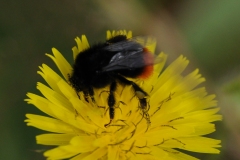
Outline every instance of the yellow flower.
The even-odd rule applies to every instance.
[[[110,120],[109,118],[107,101],[109,88],[94,90],[94,94],[95,104],[92,101],[86,102],[81,92],[79,98],[75,91],[68,82],[68,76],[72,71],[72,67],[61,54],[57,49],[53,48],[53,55],[47,54],[56,64],[63,76],[60,76],[44,63],[38,72],[48,84],[47,86],[39,82],[37,84],[37,88],[44,96],[40,96],[32,93],[27,93],[28,99],[26,99],[27,103],[32,104],[49,116],[44,116],[32,114],[27,114],[26,124],[52,133],[41,134],[36,137],[38,144],[47,145],[52,145],[57,147],[47,151],[43,154],[49,159],[63,159],[68,158],[72,160],[123,160],[127,159],[136,160],[194,160],[198,158],[182,153],[179,149],[195,152],[219,154],[220,140],[204,137],[204,135],[211,133],[215,131],[215,126],[212,122],[221,120],[222,116],[216,113],[220,110],[216,106],[215,95],[208,95],[204,87],[196,88],[200,83],[206,80],[198,73],[198,69],[183,77],[182,73],[190,62],[185,57],[181,56],[168,66],[164,67],[167,58],[167,54],[161,53],[157,56],[162,61],[154,66],[154,72],[148,80],[130,79],[150,95],[147,98],[148,108],[139,108],[139,101],[132,91],[132,86],[123,86],[119,85],[115,94],[116,98],[115,112],[115,116],[112,122],[106,127]],[[73,48],[73,57],[90,47],[84,34],[81,38],[76,38],[77,46]],[[119,34],[124,34],[131,39],[133,33],[124,31],[113,32],[107,31],[107,39]],[[154,39],[149,38],[146,44],[149,50],[154,53],[156,43]]]

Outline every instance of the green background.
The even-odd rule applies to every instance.
[[[26,98],[26,92],[40,93],[36,90],[36,82],[39,81],[43,82],[42,78],[36,73],[40,64],[45,63],[55,69],[56,68],[52,61],[44,55],[51,52],[51,48],[56,47],[73,64],[71,48],[75,45],[74,37],[86,34],[91,43],[105,40],[105,31],[109,29],[123,29],[132,30],[135,35],[152,35],[156,37],[158,41],[157,51],[163,51],[169,55],[169,63],[181,54],[185,55],[190,61],[188,72],[198,67],[203,75],[208,80],[205,84],[209,93],[215,93],[219,102],[219,106],[224,117],[224,121],[216,123],[217,132],[209,136],[222,140],[221,154],[217,155],[189,153],[205,160],[235,160],[240,159],[240,133],[240,44],[240,0],[205,0],[201,1],[181,0],[154,0],[150,1],[144,0],[70,0],[47,0],[37,1],[25,0],[21,1],[13,0],[1,0],[0,5],[0,93],[0,159],[9,160],[43,160],[42,152],[49,148],[45,146],[36,145],[35,139],[35,135],[43,132],[31,127],[27,127],[24,121],[26,113],[32,113],[41,114],[34,106],[28,105],[22,100]]]

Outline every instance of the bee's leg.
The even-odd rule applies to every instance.
[[[147,131],[151,123],[149,113],[148,115],[149,108],[150,110],[150,106],[151,105],[147,104],[147,99],[145,98],[141,98],[143,99],[139,99],[140,106],[140,110],[141,108],[143,118],[145,118],[147,122],[147,128],[145,132]]]
[[[149,95],[143,90],[135,83],[129,80],[128,80],[124,77],[120,75],[116,75],[117,79],[121,82],[120,83],[128,85],[132,85],[133,88],[137,97],[140,99],[142,99],[146,97],[147,96]]]
[[[148,106],[147,99],[148,94],[140,88],[137,84],[133,82],[128,80],[122,76],[118,75],[117,74],[117,78],[120,82],[121,83],[129,85],[132,85],[133,89],[134,89],[135,95],[139,100],[139,102],[140,106],[139,106],[142,112],[143,116],[147,121],[148,124],[152,123],[150,122],[150,118],[148,112],[148,111],[150,107],[151,106],[147,107]]]
[[[91,99],[94,104],[95,102],[94,95],[94,91],[92,87],[89,87],[88,92]]]
[[[83,93],[85,101],[89,103],[88,96],[89,95],[87,91],[83,91]],[[79,95],[78,94],[79,98],[80,99],[81,99]]]
[[[115,99],[114,92],[116,91],[116,87],[117,85],[115,81],[113,81],[110,86],[110,89],[108,99],[109,112],[110,122],[107,124],[105,124],[105,128],[106,127],[111,123],[114,118],[115,112],[114,106],[116,102]]]
[[[76,93],[79,99],[81,99],[79,94],[76,90]]]

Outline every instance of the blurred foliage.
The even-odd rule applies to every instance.
[[[224,91],[228,94],[235,94],[237,97],[237,95],[240,96],[240,77],[236,77],[238,78],[232,80],[232,81],[226,84],[226,86],[224,86]],[[240,101],[240,98],[239,99]]]
[[[234,93],[239,93],[239,80],[231,82],[240,75],[240,18],[240,1],[232,0],[191,1],[187,0],[154,0],[150,1],[142,0],[133,0],[129,1],[123,0],[97,0],[93,1],[89,0],[84,0],[80,1],[74,0],[68,1],[50,0],[34,1],[26,0],[22,1],[12,0],[7,1],[0,1],[0,71],[1,75],[0,96],[1,101],[0,124],[0,135],[1,139],[0,148],[0,159],[11,160],[19,159],[22,160],[43,160],[42,151],[48,149],[44,146],[36,145],[35,139],[35,135],[43,133],[35,128],[27,127],[23,122],[26,113],[41,113],[36,108],[26,104],[23,100],[27,92],[39,93],[35,87],[37,81],[44,82],[36,72],[40,64],[45,63],[55,69],[56,68],[51,60],[44,55],[45,52],[51,53],[51,48],[55,47],[60,50],[67,59],[73,63],[71,49],[75,44],[74,37],[86,34],[91,44],[105,39],[105,31],[108,29],[124,29],[133,30],[134,35],[152,35],[156,37],[158,41],[158,51],[163,51],[169,54],[169,61],[175,59],[178,55],[183,54],[190,59],[190,65],[189,70],[198,67],[203,76],[208,78],[206,84],[209,93],[217,93],[217,97],[225,121],[217,123],[217,132],[210,135],[223,141],[223,147],[220,155],[197,154],[201,159],[208,160],[214,159],[223,160],[234,160],[240,159],[239,146],[240,148],[239,127],[240,118],[239,100],[237,103]]]

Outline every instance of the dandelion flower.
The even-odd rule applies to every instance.
[[[146,80],[130,79],[148,93],[147,102],[148,109],[143,109],[139,108],[139,100],[132,91],[132,86],[128,86],[118,85],[116,93],[115,117],[109,126],[104,126],[110,121],[107,101],[109,93],[104,91],[109,90],[109,86],[103,89],[94,90],[94,96],[95,102],[87,101],[83,98],[80,92],[80,99],[74,90],[70,85],[68,81],[68,76],[72,71],[72,67],[57,49],[52,48],[53,55],[45,54],[52,59],[59,69],[62,75],[60,76],[44,63],[38,72],[49,85],[38,82],[36,87],[42,94],[41,96],[28,92],[26,102],[33,105],[49,116],[36,115],[34,114],[26,114],[27,119],[24,121],[29,125],[48,132],[35,137],[38,144],[55,146],[56,147],[43,153],[49,159],[94,160],[125,160],[129,159],[134,160],[195,160],[198,159],[182,152],[183,150],[195,152],[219,154],[220,140],[204,137],[209,134],[215,131],[215,126],[212,122],[221,120],[222,116],[218,114],[219,109],[216,105],[215,95],[208,95],[204,87],[196,87],[201,83],[205,81],[197,69],[185,76],[182,74],[189,62],[185,57],[181,56],[169,65],[164,67],[168,55],[161,53],[156,56],[162,59],[160,63],[154,65],[154,73]],[[85,35],[80,38],[76,37],[77,46],[73,47],[73,60],[82,51],[90,47]],[[132,38],[132,32],[121,31],[115,32],[107,31],[107,39],[120,34],[126,35],[128,38]],[[149,38],[150,44],[147,48],[154,54],[156,43],[154,39]]]

